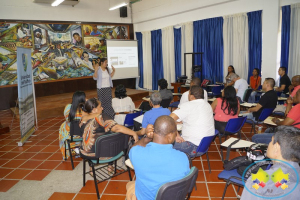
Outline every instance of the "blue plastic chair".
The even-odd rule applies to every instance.
[[[199,145],[196,151],[196,153],[194,157],[191,158],[194,159],[195,157],[202,156],[204,154],[206,154],[209,170],[210,174],[211,173],[210,162],[209,163],[208,151],[209,147],[217,134],[220,132],[216,130],[215,129],[215,134],[211,136],[208,136],[201,139],[203,140],[201,140]],[[201,155],[197,155],[198,153],[199,152],[203,153]]]
[[[134,125],[134,118],[138,117],[138,116],[142,115],[142,111],[140,111],[138,112],[126,114],[126,116],[124,122],[124,126],[128,128],[132,128]]]
[[[242,176],[238,174],[237,169],[232,169],[234,170],[223,170],[218,176],[219,179],[223,179],[227,182],[226,183],[222,197],[222,200],[224,199],[226,193],[227,187],[231,184],[233,184],[238,185],[238,189],[237,192],[239,192],[240,188],[240,187],[244,187],[242,179]]]
[[[224,135],[226,140],[228,135],[232,135],[238,132],[240,140],[241,138],[241,133],[240,133],[241,129],[246,121],[247,117],[237,117],[239,118],[234,118],[229,120],[225,128],[225,129],[224,133],[219,133],[219,130],[218,132],[220,145],[221,145],[222,142],[221,139]],[[221,156],[223,162],[223,150],[221,146],[220,147],[221,151]]]
[[[211,92],[208,92],[208,94],[210,97],[213,96],[221,96],[221,90],[225,87],[222,85],[218,86],[216,86],[212,87],[212,88]]]
[[[177,101],[172,103],[168,106],[171,107],[171,113],[173,110],[174,107],[175,109],[179,107],[178,106],[180,102],[181,101]]]
[[[253,128],[254,130],[254,134],[256,134],[255,126],[259,124],[263,124],[263,121],[272,114],[275,108],[264,108],[261,113],[257,121],[256,120],[248,119],[247,118],[246,123],[248,123],[252,125],[250,133],[251,135]]]

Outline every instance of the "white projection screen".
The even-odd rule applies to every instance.
[[[114,66],[116,70],[114,77],[113,75],[113,80],[118,79],[135,78],[139,76],[138,73],[138,56],[137,41],[135,40],[106,40],[107,44],[107,53],[108,67],[111,72],[111,66]]]

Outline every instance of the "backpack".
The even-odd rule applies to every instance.
[[[206,88],[207,86],[208,84],[209,86],[210,80],[206,79],[204,79],[201,85],[202,88]]]

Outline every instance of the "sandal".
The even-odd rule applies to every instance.
[[[108,165],[107,170],[109,175],[113,175],[115,173],[115,169],[112,165]]]

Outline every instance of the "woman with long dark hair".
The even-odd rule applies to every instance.
[[[215,129],[217,129],[220,133],[224,133],[225,128],[229,119],[236,118],[237,118],[240,111],[240,107],[239,102],[236,95],[236,91],[234,87],[230,86],[226,87],[225,87],[222,93],[222,97],[217,99],[213,102],[211,106],[215,114],[214,118],[215,122]]]
[[[74,93],[72,99],[72,103],[67,105],[64,110],[64,115],[66,120],[62,124],[60,127],[59,132],[59,144],[61,152],[62,152],[63,158],[67,157],[68,159],[69,155],[69,151],[67,151],[67,155],[65,155],[65,144],[64,146],[65,140],[70,138],[70,122],[74,120],[80,120],[83,115],[82,108],[85,103],[86,99],[86,97],[85,93],[81,91],[78,91]],[[72,145],[80,145],[78,144],[72,143]]]
[[[97,92],[99,101],[102,103],[103,111],[105,113],[111,117],[113,120],[114,116],[114,111],[112,107],[112,86],[113,88],[112,77],[113,77],[115,72],[115,69],[112,65],[112,72],[110,72],[107,66],[107,59],[105,58],[101,58],[100,61],[100,67],[96,65],[95,67],[95,71],[93,75],[93,79],[97,81]]]
[[[260,85],[261,87],[261,77],[259,76],[260,74],[260,70],[258,68],[254,68],[252,74],[254,75],[250,77],[250,86],[252,89],[253,90],[249,97],[248,102],[250,103],[254,103],[255,101],[255,97],[257,93],[257,91],[259,87]]]
[[[233,66],[231,65],[229,65],[228,68],[228,73],[225,79],[226,79],[226,86],[232,86],[234,83],[234,79],[236,79],[238,77],[236,73],[235,74],[235,70]]]

